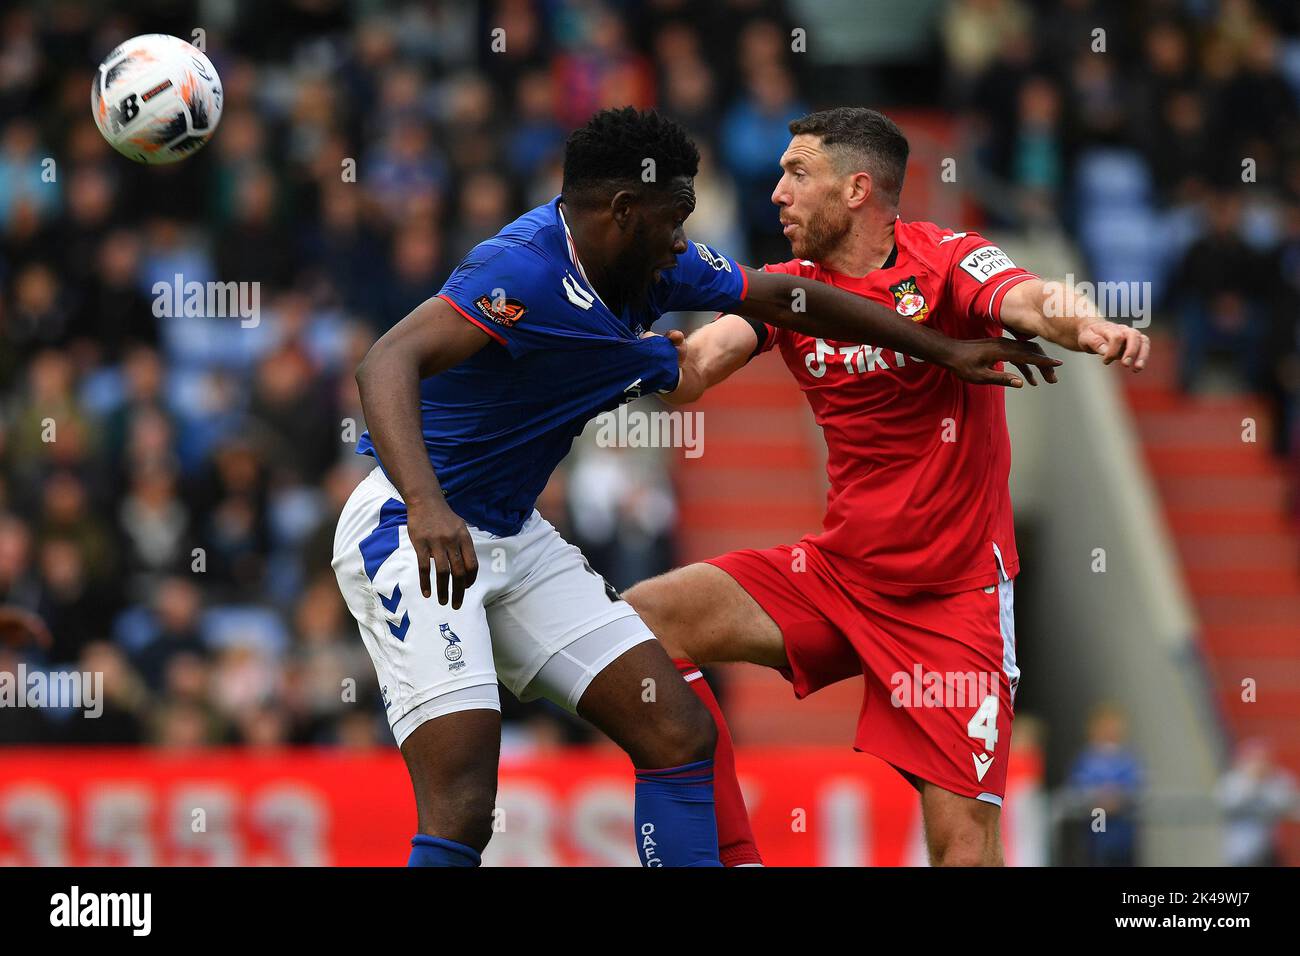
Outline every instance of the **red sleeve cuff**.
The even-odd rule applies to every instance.
[[[467,320],[482,330],[504,347],[507,343],[505,338],[499,333],[471,315],[453,300],[443,293],[436,296],[450,305]]]
[[[1000,313],[1002,302],[1009,291],[1022,281],[1039,278],[1036,274],[1025,272],[1004,279],[994,287],[989,299],[988,316],[991,320],[1001,324]]]

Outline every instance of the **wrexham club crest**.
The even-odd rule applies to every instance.
[[[916,278],[912,276],[889,287],[894,297],[896,310],[900,315],[910,318],[914,321],[920,322],[928,315],[929,309],[924,297],[918,287]]]

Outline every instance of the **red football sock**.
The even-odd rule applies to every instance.
[[[736,772],[734,748],[729,729],[715,696],[697,666],[690,659],[676,658],[674,663],[690,687],[709,710],[717,727],[717,743],[714,756],[714,794],[720,858],[724,866],[732,867],[747,864],[761,865],[762,861],[756,846]]]

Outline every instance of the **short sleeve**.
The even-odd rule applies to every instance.
[[[744,300],[747,290],[747,279],[741,266],[734,260],[699,242],[688,242],[688,249],[677,257],[678,267],[665,271],[651,291],[651,306],[657,314],[675,311],[731,311]]]
[[[538,324],[551,309],[544,308],[544,301],[556,295],[547,279],[551,272],[544,257],[527,247],[503,244],[490,240],[474,248],[450,276],[438,294],[466,319],[477,326],[517,357],[539,346],[546,332]]]
[[[751,360],[761,354],[772,350],[779,345],[781,336],[790,334],[788,329],[751,319],[746,319],[754,330],[758,340],[758,344],[750,357]],[[766,264],[761,267],[761,271],[789,275],[802,275],[798,260],[774,264]]]
[[[958,244],[950,262],[947,284],[954,312],[962,323],[970,323],[970,327],[991,334],[1001,334],[1000,307],[1007,292],[1021,282],[1038,277],[1034,274],[1017,266],[1002,249],[976,233],[970,232]]]

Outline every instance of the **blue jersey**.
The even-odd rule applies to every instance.
[[[639,337],[662,313],[681,310],[731,310],[745,297],[747,279],[735,261],[694,242],[652,286],[646,310],[612,313],[587,280],[556,199],[515,220],[494,237],[476,246],[452,273],[438,295],[494,340],[461,364],[420,382],[420,403],[424,444],[450,507],[469,524],[502,536],[519,532],[551,474],[591,418],[642,394],[675,390],[680,380],[676,349],[665,337]],[[357,452],[378,458],[368,432],[362,435]]]

